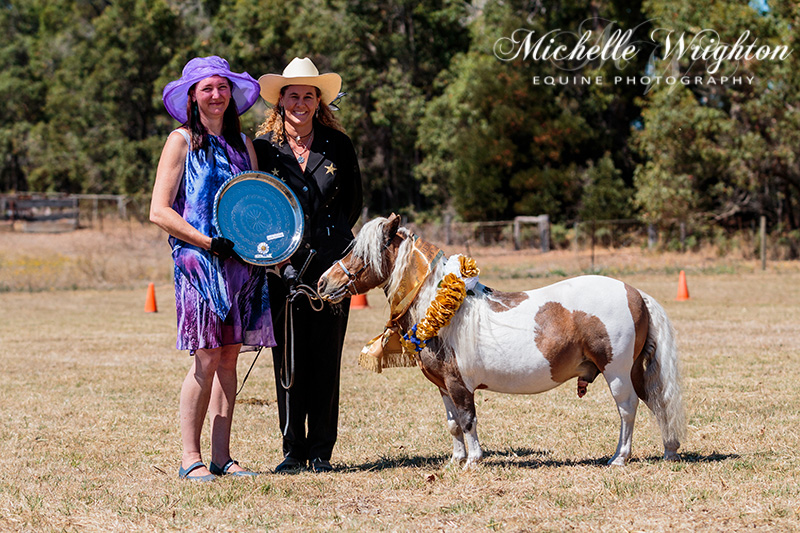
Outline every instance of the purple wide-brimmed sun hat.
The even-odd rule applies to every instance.
[[[195,57],[184,66],[181,78],[167,84],[163,91],[162,99],[169,114],[182,124],[187,122],[187,116],[186,112],[189,89],[198,82],[215,75],[226,77],[233,83],[232,94],[239,115],[248,110],[255,102],[259,96],[260,88],[259,83],[251,76],[247,72],[239,73],[232,72],[227,61],[219,56]]]

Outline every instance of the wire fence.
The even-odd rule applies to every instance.
[[[126,195],[97,194],[30,193],[0,194],[0,229],[10,231],[53,233],[71,231],[84,227],[102,227],[104,219],[128,220],[131,215],[135,215],[141,210],[141,206]],[[131,205],[136,208],[132,211],[128,210]]]
[[[417,224],[413,222],[404,221],[404,225],[408,226],[431,240],[451,245],[491,247],[497,247],[515,250],[534,249],[544,252],[554,249],[572,249],[580,251],[595,247],[612,248],[639,246],[656,247],[658,243],[658,233],[654,227],[636,219],[583,221],[573,223],[569,225],[551,224],[547,215],[517,217],[513,220],[481,222],[442,222]]]
[[[573,250],[578,253],[590,251],[593,259],[595,248],[612,249],[634,247],[684,252],[698,247],[706,241],[723,250],[733,239],[729,236],[710,235],[708,229],[696,231],[684,222],[665,224],[660,227],[635,219],[577,221],[567,224],[551,224],[549,215],[543,214],[535,216],[519,216],[512,220],[475,222],[459,222],[446,214],[440,222],[417,222],[404,219],[402,224],[433,242],[462,247],[468,250],[471,246],[494,247],[511,250],[538,250],[544,253],[553,250]],[[150,195],[133,196],[102,194],[17,193],[13,194],[0,194],[0,231],[47,232],[61,232],[84,228],[103,228],[104,221],[137,221],[143,224],[148,223]],[[779,259],[797,259],[800,255],[800,231],[766,233],[766,220],[762,217],[760,227],[755,227],[739,232],[740,245],[750,248],[748,253],[761,256],[763,263],[767,254]],[[365,207],[362,222],[371,218]]]
[[[441,222],[418,223],[404,219],[403,223],[429,240],[449,245],[509,248],[514,250],[535,249],[546,252],[552,249],[572,249],[579,251],[597,247],[612,248],[645,245],[652,249],[659,242],[655,229],[638,220],[604,220],[575,222],[570,225],[551,225],[548,214],[534,216],[519,216],[512,220],[475,222],[459,222],[446,215]],[[145,224],[148,220],[149,198],[122,195],[100,194],[17,193],[0,195],[0,230],[30,232],[57,232],[70,231],[80,228],[102,228],[105,220],[136,220]],[[681,225],[681,247],[685,249],[687,240],[685,225]],[[365,208],[363,221],[370,219]]]

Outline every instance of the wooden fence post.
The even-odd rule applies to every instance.
[[[679,226],[680,230],[680,235],[681,251],[685,253],[686,251],[686,224],[685,222],[681,222]]]
[[[445,241],[447,245],[452,245],[452,219],[453,217],[451,213],[445,213],[444,217],[445,233]]]
[[[762,270],[766,270],[766,216],[762,215],[760,218],[760,248],[761,264]]]
[[[542,253],[549,252],[550,248],[550,232],[549,215],[545,214],[539,216],[539,225],[541,248]]]
[[[656,246],[658,238],[656,228],[651,222],[647,227],[648,249],[651,250]]]
[[[513,219],[513,242],[514,250],[519,250],[522,248],[521,227],[522,223],[534,223],[538,226],[540,241],[540,248],[542,252],[548,252],[550,249],[550,234],[549,215],[544,214],[537,216],[518,216]]]
[[[117,199],[118,213],[121,220],[127,220],[127,207],[126,209],[127,202],[127,198],[123,196],[119,196]]]

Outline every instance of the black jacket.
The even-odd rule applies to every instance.
[[[353,239],[352,228],[359,218],[363,202],[361,176],[356,154],[349,137],[343,133],[314,122],[314,137],[307,159],[306,172],[302,171],[287,141],[279,145],[272,142],[272,133],[255,138],[254,145],[260,170],[274,175],[291,188],[297,197],[303,210],[305,226],[303,243],[290,260],[298,271],[302,266],[310,250],[314,249],[317,253],[303,278],[303,282],[314,285],[321,274],[334,262],[342,257],[346,248]]]

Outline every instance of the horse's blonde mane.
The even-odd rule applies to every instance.
[[[380,274],[382,273],[382,259],[383,229],[386,219],[376,218],[366,223],[359,232],[353,244],[353,254],[367,264],[371,268]]]
[[[411,232],[405,228],[401,227],[397,233],[402,235],[404,238],[398,250],[394,266],[391,274],[387,282],[386,295],[390,300],[397,290],[403,279],[403,272],[407,267],[410,260],[411,254],[413,247],[413,239],[411,238]]]
[[[353,245],[353,255],[359,258],[380,276],[383,276],[383,259],[386,244],[384,240],[385,226],[388,222],[388,218],[376,218],[365,224],[358,233]],[[405,238],[399,248],[394,267],[387,282],[388,286],[387,295],[390,296],[396,291],[402,277],[394,274],[403,271],[409,260],[409,253],[413,245],[412,239]],[[411,233],[407,228],[399,227],[397,233],[404,237],[409,237]]]

